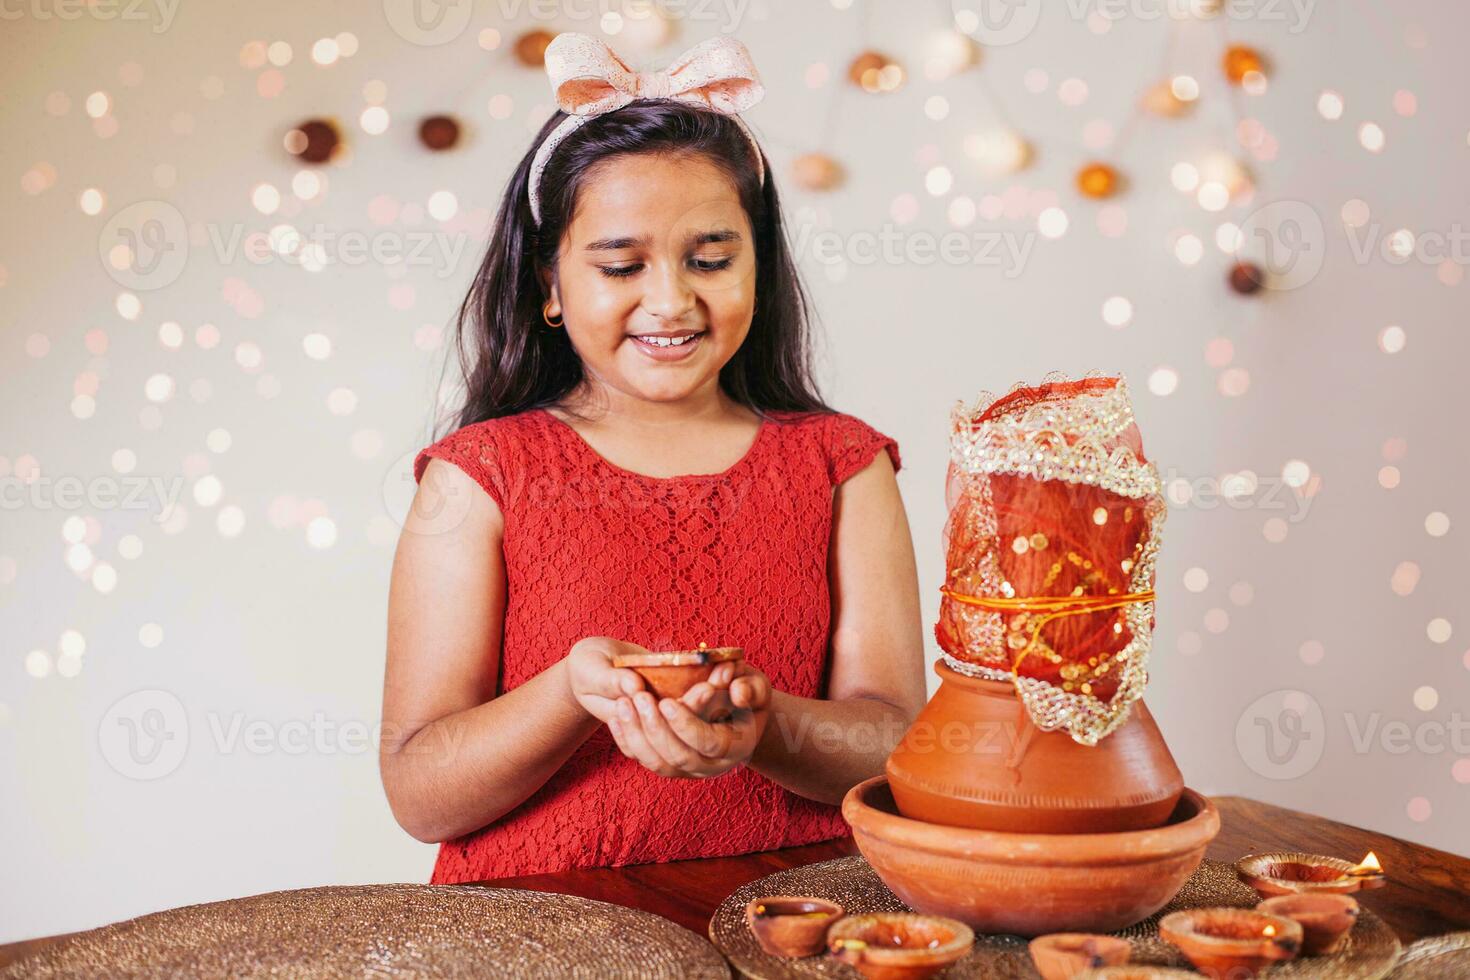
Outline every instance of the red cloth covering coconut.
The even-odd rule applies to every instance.
[[[947,574],[936,635],[948,663],[961,673],[1013,682],[1033,721],[1043,730],[1066,730],[1078,743],[1095,744],[1127,719],[1129,707],[1145,689],[1154,613],[1154,565],[1166,510],[1156,469],[1145,457],[1125,382],[1119,377],[1089,377],[1078,381],[1050,375],[1040,386],[1019,386],[1000,398],[982,395],[973,408],[958,407],[953,416],[947,495],[950,511],[946,530]]]

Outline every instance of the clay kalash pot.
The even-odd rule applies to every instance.
[[[655,697],[677,699],[698,683],[707,680],[719,663],[743,659],[743,649],[738,647],[724,647],[706,648],[702,647],[697,650],[625,654],[613,658],[613,666],[633,669],[645,680]]]
[[[963,675],[941,660],[934,666],[943,683],[886,762],[893,799],[904,816],[932,823],[1016,833],[1068,834],[1109,833],[1161,826],[1173,813],[1183,790],[1183,778],[1146,706],[1136,701],[1126,722],[1095,746],[1080,745],[1064,732],[1044,732],[1036,727],[1010,684]]]
[[[746,907],[746,922],[762,949],[768,954],[781,957],[803,957],[813,955],[825,949],[828,927],[844,915],[843,906],[820,898],[793,896],[769,896],[751,900]]]
[[[1036,936],[1057,931],[1110,932],[1135,924],[1165,906],[1195,870],[1220,827],[1218,812],[1209,799],[1185,788],[1174,812],[1162,827],[1133,831],[1081,834],[1004,833],[923,822],[899,814],[886,777],[875,777],[853,787],[844,799],[842,811],[861,853],[888,887],[912,909],[957,919],[982,932]]]

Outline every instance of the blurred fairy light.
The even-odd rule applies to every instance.
[[[1130,323],[1133,317],[1133,304],[1124,296],[1114,296],[1107,299],[1102,305],[1102,318],[1109,326],[1120,328]]]
[[[308,357],[314,360],[325,360],[330,357],[332,349],[331,341],[326,335],[319,333],[307,334],[303,339],[303,350]]]
[[[1380,153],[1384,148],[1386,140],[1384,132],[1376,123],[1369,122],[1361,125],[1359,129],[1359,141],[1363,148],[1373,153]]]
[[[447,190],[440,190],[431,194],[427,203],[427,209],[430,216],[439,221],[447,221],[454,217],[458,210],[458,203],[456,195],[452,192]]]
[[[1307,463],[1299,459],[1291,459],[1284,464],[1282,470],[1282,479],[1289,487],[1298,488],[1305,487],[1311,476],[1311,470]]]
[[[306,536],[308,544],[314,549],[326,549],[332,547],[337,541],[337,526],[329,517],[318,517],[311,520],[306,526]]]
[[[289,43],[282,41],[275,41],[267,49],[267,57],[271,64],[277,67],[284,67],[290,64],[294,53]]]
[[[1170,84],[1170,90],[1174,96],[1182,102],[1187,103],[1195,101],[1199,97],[1200,89],[1198,82],[1192,75],[1179,75],[1172,78]]]
[[[949,168],[942,166],[935,166],[928,171],[925,176],[925,186],[928,193],[932,196],[943,196],[951,190],[953,183],[953,177]]]
[[[265,215],[274,214],[281,204],[280,192],[271,184],[262,182],[258,184],[252,189],[251,196],[252,205],[261,213]]]
[[[1177,260],[1186,266],[1194,266],[1202,259],[1204,251],[1202,241],[1193,234],[1185,233],[1177,238],[1174,244],[1174,254]]]
[[[99,215],[105,205],[105,197],[101,191],[96,188],[86,188],[79,196],[78,200],[79,206],[83,213],[92,216]]]
[[[992,128],[965,136],[964,150],[978,165],[983,175],[993,177],[1009,175],[1023,168],[1030,158],[1030,146],[1015,131],[1004,128]]]
[[[135,294],[123,292],[117,296],[115,302],[115,308],[118,315],[127,320],[136,320],[142,311],[142,302]]]
[[[100,119],[105,116],[111,111],[112,103],[111,97],[105,91],[97,91],[90,94],[85,101],[85,110],[92,119]]]
[[[1159,367],[1150,374],[1148,381],[1148,387],[1155,396],[1165,397],[1172,394],[1178,387],[1178,374],[1174,369],[1167,367]]]
[[[1048,239],[1059,239],[1067,232],[1069,224],[1068,216],[1061,208],[1054,206],[1045,209],[1038,215],[1037,224],[1039,232]]]
[[[1200,174],[1198,168],[1191,163],[1180,161],[1171,168],[1170,175],[1171,182],[1176,189],[1184,193],[1190,193],[1196,190],[1200,182]]]
[[[1325,90],[1319,94],[1317,102],[1317,111],[1324,120],[1337,121],[1342,117],[1345,107],[1343,98],[1340,93],[1333,90]]]
[[[1244,243],[1244,237],[1241,228],[1232,222],[1224,222],[1216,228],[1215,243],[1220,250],[1229,255],[1233,255],[1239,252]]]
[[[321,38],[313,44],[311,55],[313,61],[320,66],[329,66],[336,63],[341,53],[337,41],[333,38]]]
[[[1390,325],[1381,331],[1378,338],[1378,344],[1383,353],[1395,354],[1403,350],[1406,343],[1406,334],[1403,328],[1397,325]]]
[[[359,118],[359,124],[363,131],[370,135],[381,135],[389,128],[390,116],[387,110],[381,106],[370,106],[364,109]]]

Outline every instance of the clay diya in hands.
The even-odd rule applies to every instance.
[[[678,699],[700,682],[707,681],[718,664],[744,659],[741,647],[711,647],[701,644],[696,650],[633,653],[614,656],[611,665],[616,668],[630,668],[640,675],[656,698]]]

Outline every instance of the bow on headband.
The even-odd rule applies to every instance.
[[[750,143],[760,181],[764,183],[764,169],[760,149],[738,114],[757,104],[765,92],[745,46],[731,37],[713,37],[694,46],[663,70],[639,72],[633,70],[599,39],[580,33],[562,33],[552,40],[545,53],[545,66],[559,107],[569,115],[547,137],[533,158],[528,191],[533,217],[539,225],[541,218],[538,191],[541,176],[555,147],[569,134],[595,116],[611,112],[639,100],[667,100],[698,106],[732,117]]]

